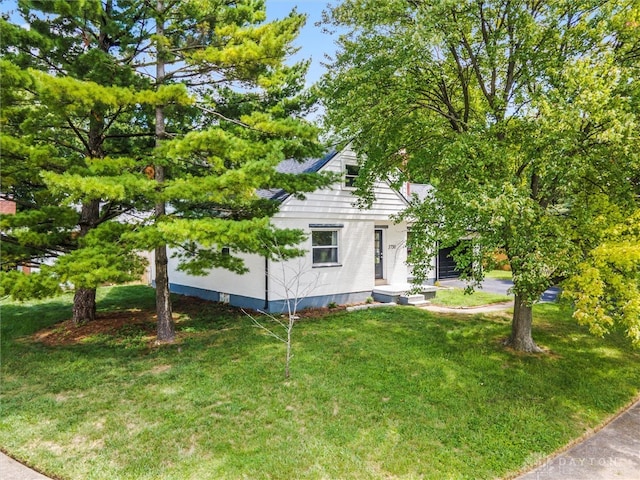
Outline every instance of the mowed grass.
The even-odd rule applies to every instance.
[[[180,340],[174,345],[155,347],[145,342],[141,331],[125,330],[131,342],[102,335],[73,345],[48,347],[27,336],[70,315],[70,297],[49,302],[2,305],[2,414],[0,421],[0,447],[9,454],[61,479],[396,479],[475,479],[507,477],[598,425],[638,394],[640,383],[639,354],[618,334],[603,340],[592,337],[570,319],[570,313],[557,305],[541,305],[535,309],[535,339],[551,351],[545,355],[522,355],[507,351],[499,343],[509,332],[509,315],[477,316],[437,316],[412,307],[379,308],[349,313],[337,312],[321,318],[303,318],[295,327],[291,381],[283,381],[284,346],[254,327],[246,317],[205,303],[192,314],[181,314],[177,324]],[[153,290],[140,285],[101,290],[100,310],[153,308]],[[182,299],[175,304],[178,315],[186,302]]]
[[[512,273],[511,271],[503,270],[491,270],[486,272],[485,277],[486,278],[496,279],[511,280],[512,278]]]
[[[477,290],[470,294],[466,294],[464,289],[455,288],[449,289],[438,289],[435,297],[429,300],[434,305],[453,307],[473,307],[490,304],[513,301],[513,297],[508,295],[504,295],[486,292]]]
[[[440,306],[453,307],[473,307],[504,302],[513,301],[513,295],[505,295],[482,291],[481,289],[475,289],[472,294],[467,294],[463,288],[449,288],[447,289],[439,289],[436,294],[436,297],[429,300],[432,304]],[[486,271],[485,278],[490,279],[511,280],[512,276],[511,271],[494,270]]]

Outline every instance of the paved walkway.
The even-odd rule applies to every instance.
[[[443,313],[470,314],[487,313],[507,310],[513,308],[513,300],[508,302],[500,303],[474,307],[448,307],[428,304],[418,307],[432,312]]]
[[[5,480],[49,480],[49,478],[41,474],[14,460],[0,451],[0,479]]]
[[[640,401],[637,402],[596,433],[556,456],[548,459],[540,466],[530,472],[516,478],[517,480],[640,480]]]

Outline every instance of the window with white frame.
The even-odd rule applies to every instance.
[[[360,167],[354,164],[345,164],[344,166],[345,180],[344,178],[345,187],[351,188],[355,188],[355,183],[359,173]]]
[[[338,246],[338,239],[339,237],[338,230],[312,230],[312,249],[313,265],[335,265],[339,263]]]

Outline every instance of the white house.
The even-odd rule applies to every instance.
[[[172,292],[228,303],[235,306],[278,312],[286,310],[285,300],[293,294],[285,292],[284,286],[298,289],[298,296],[303,296],[298,308],[302,308],[363,302],[369,297],[384,300],[394,299],[409,289],[406,241],[408,228],[405,222],[396,223],[390,218],[407,207],[406,197],[383,181],[374,186],[375,199],[370,209],[359,209],[355,204],[353,181],[358,173],[356,154],[348,148],[328,155],[321,159],[311,159],[302,163],[287,160],[279,166],[281,170],[294,173],[321,171],[342,173],[342,182],[308,194],[304,200],[278,192],[261,192],[265,196],[282,201],[279,211],[271,220],[276,227],[301,229],[308,233],[308,238],[302,246],[307,252],[307,256],[282,263],[270,261],[259,255],[247,255],[243,257],[249,272],[241,276],[223,269],[215,269],[205,276],[192,276],[177,270],[175,260],[170,260],[169,267],[170,288]],[[435,269],[430,276],[431,282],[435,277]]]

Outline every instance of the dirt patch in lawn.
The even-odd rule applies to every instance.
[[[59,346],[85,343],[93,339],[103,337],[123,338],[131,335],[133,328],[140,335],[154,335],[156,328],[156,319],[155,312],[150,311],[131,310],[99,313],[95,321],[87,322],[76,326],[71,319],[59,323],[35,333],[31,338],[48,346]]]
[[[137,345],[144,344],[154,345],[157,326],[157,317],[154,310],[134,309],[98,312],[96,320],[77,325],[70,319],[56,324],[33,334],[29,339],[52,347],[95,342],[122,343],[131,343],[134,338]],[[177,329],[177,337],[189,336],[189,332],[181,331],[181,327],[187,327],[191,319],[202,316],[221,319],[246,318],[240,309],[231,306],[194,297],[181,296],[173,302],[173,316]],[[335,308],[316,308],[303,310],[298,313],[299,321],[320,319],[331,313],[344,310],[343,305]],[[258,312],[250,312],[260,317]],[[213,323],[210,328],[216,328]]]

